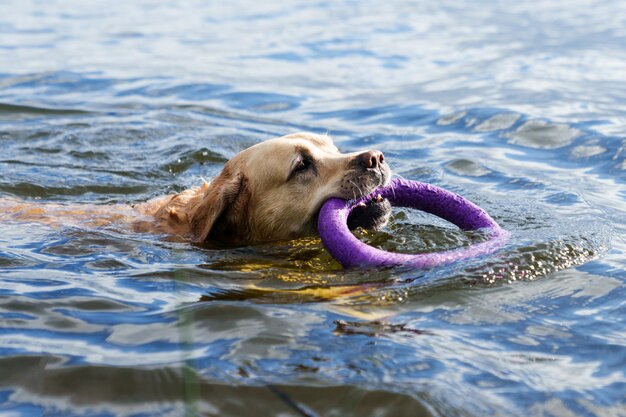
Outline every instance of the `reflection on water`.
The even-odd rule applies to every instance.
[[[331,133],[342,151],[380,148],[399,177],[433,183],[464,195],[486,209],[512,236],[507,246],[492,255],[426,271],[398,268],[343,271],[316,237],[237,248],[197,245],[129,230],[60,221],[50,225],[5,220],[0,223],[0,414],[23,416],[252,415],[319,416],[623,415],[626,388],[623,308],[625,271],[626,89],[623,5],[609,2],[451,3],[375,2],[291,3],[238,1],[215,5],[194,1],[172,4],[100,2],[96,4],[56,0],[44,3],[3,2],[0,9],[0,197],[67,204],[88,203],[109,210],[194,186],[218,173],[227,159],[260,140],[300,130]],[[388,227],[380,232],[356,231],[361,240],[387,250],[415,253],[449,249],[482,241],[481,232],[465,233],[438,219],[410,209],[396,209]]]

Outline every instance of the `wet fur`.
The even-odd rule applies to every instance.
[[[8,199],[0,199],[0,220],[39,222],[55,225],[78,223],[95,226],[102,226],[112,222],[131,224],[135,231],[163,233],[198,242],[213,241],[231,244],[248,244],[299,237],[316,232],[316,218],[322,203],[331,197],[350,199],[365,195],[389,181],[390,170],[384,161],[374,167],[366,167],[363,161],[372,156],[367,153],[340,154],[329,136],[309,133],[297,133],[259,143],[241,152],[227,162],[221,173],[209,183],[203,181],[203,186],[189,189],[177,194],[157,198],[131,208],[127,206],[66,205],[46,203],[32,203]],[[389,213],[389,207],[382,204],[358,210],[350,226],[378,227],[385,223]],[[308,170],[294,173],[293,166],[303,155],[308,155],[315,164]]]

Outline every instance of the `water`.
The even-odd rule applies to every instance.
[[[88,2],[7,0],[0,7],[0,195],[41,202],[130,204],[199,184],[199,177],[213,177],[235,153],[264,139],[301,130],[331,133],[342,150],[381,149],[397,175],[432,183],[463,194],[487,209],[512,235],[509,245],[494,255],[429,271],[394,269],[344,272],[314,238],[232,249],[204,247],[118,228],[61,223],[55,226],[0,221],[0,416],[177,416],[181,415],[380,416],[422,415],[457,416],[626,416],[625,232],[626,223],[626,8],[621,2],[571,1],[413,3],[409,2],[227,2]],[[439,250],[468,244],[471,237],[410,209],[395,211],[392,224],[382,233],[359,233],[364,240],[384,248],[409,252]]]

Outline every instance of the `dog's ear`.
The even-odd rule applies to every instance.
[[[227,166],[218,177],[213,180],[210,184],[204,183],[197,201],[190,210],[189,221],[196,242],[205,242],[210,236],[230,241],[240,240],[247,229],[247,206],[250,195],[247,184],[247,179],[241,174],[233,174]],[[221,236],[226,234],[231,234],[231,236]]]

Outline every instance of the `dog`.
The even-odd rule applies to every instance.
[[[83,205],[79,207],[45,203],[38,204],[8,199],[0,199],[0,220],[33,221],[56,225],[74,223],[101,226],[111,223],[129,223],[135,231],[161,233],[177,236],[196,243],[215,242],[222,245],[249,245],[296,238],[315,234],[318,214],[323,202],[332,197],[352,199],[370,195],[377,187],[389,184],[391,172],[382,152],[373,150],[342,154],[334,144],[330,136],[303,132],[270,139],[247,148],[228,161],[219,175],[211,181],[177,194],[160,197],[132,206],[117,205],[105,206]],[[388,201],[372,195],[371,201],[356,208],[348,219],[349,227],[380,228],[388,221],[392,209]]]

